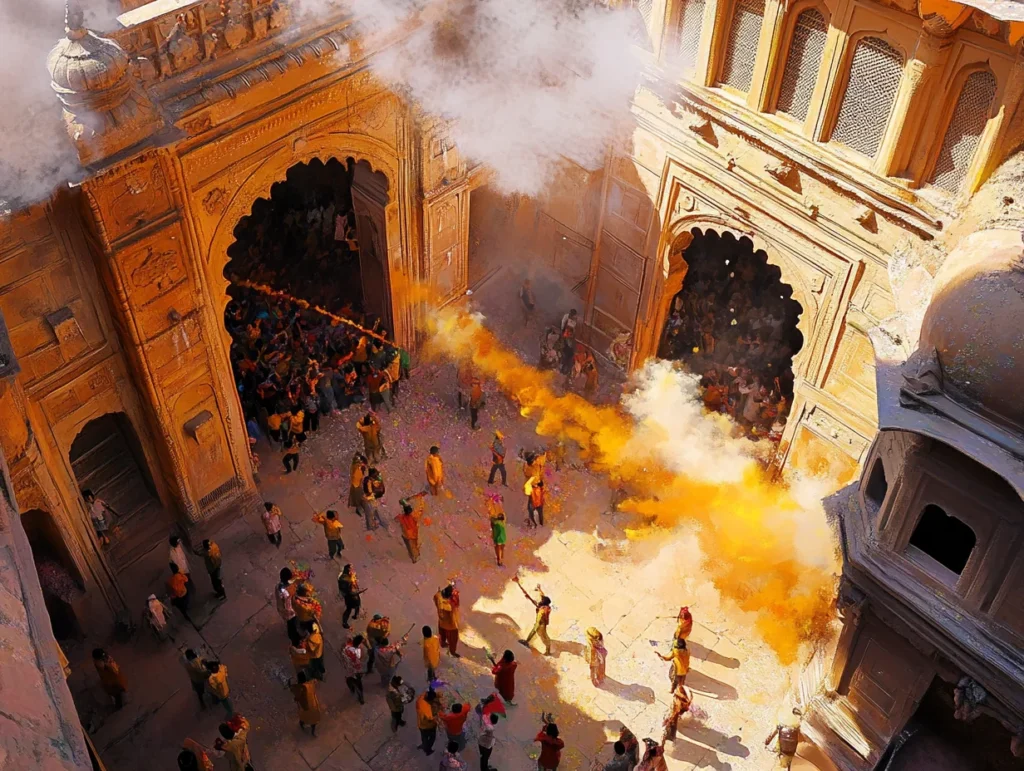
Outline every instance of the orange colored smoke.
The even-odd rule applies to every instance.
[[[638,426],[633,419],[618,407],[594,405],[574,393],[557,395],[552,388],[552,375],[525,364],[474,317],[460,310],[445,309],[433,315],[428,352],[456,360],[470,359],[479,372],[497,382],[501,389],[519,404],[523,415],[537,418],[537,434],[574,440],[592,469],[607,474],[613,484],[623,484],[632,496],[619,507],[647,517],[652,524],[671,526],[685,522],[694,524],[703,556],[703,569],[721,595],[756,616],[757,629],[785,665],[795,661],[802,643],[825,640],[833,614],[835,587],[833,554],[796,555],[794,545],[809,519],[786,487],[766,480],[755,463],[750,465],[740,483],[711,483],[673,471],[653,454],[636,456]]]

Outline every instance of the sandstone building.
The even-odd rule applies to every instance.
[[[36,553],[61,564],[83,589],[77,607],[50,607],[54,625],[73,627],[85,615],[106,620],[128,600],[117,574],[177,524],[196,536],[215,515],[258,502],[223,324],[228,256],[238,223],[297,166],[336,159],[350,170],[365,297],[403,345],[414,348],[424,307],[406,288],[414,281],[430,285],[438,302],[452,302],[498,267],[480,244],[494,224],[514,230],[540,262],[575,292],[586,328],[584,338],[600,353],[628,333],[630,368],[657,352],[670,307],[687,274],[687,249],[704,238],[742,245],[773,265],[799,310],[792,403],[777,457],[779,467],[830,468],[846,481],[854,478],[878,429],[874,359],[868,330],[898,311],[890,271],[918,254],[912,269],[934,276],[955,244],[944,238],[970,201],[1021,144],[1024,16],[1015,4],[990,0],[636,0],[637,44],[647,75],[632,104],[632,127],[597,169],[567,163],[555,185],[539,200],[503,196],[488,187],[488,173],[461,155],[445,122],[424,114],[372,74],[372,59],[389,40],[362,36],[346,14],[297,23],[286,0],[126,3],[115,30],[89,31],[74,8],[47,65],[85,171],[45,202],[14,207],[0,219],[0,305],[9,352],[0,363],[0,438],[24,525]],[[85,487],[101,488],[123,514],[123,534],[109,553],[98,548],[81,494]],[[996,208],[1016,205],[1010,193],[988,199]]]

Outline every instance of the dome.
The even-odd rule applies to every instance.
[[[1017,389],[1024,383],[1024,235],[1020,230],[994,229],[975,233],[962,240],[937,273],[931,300],[922,323],[919,345],[921,351],[935,350],[942,370],[943,389],[955,398],[960,397],[990,413],[1013,422],[1019,428],[1024,426],[1024,400]]]
[[[92,91],[96,92],[108,90],[118,85],[128,71],[129,59],[125,51],[114,41],[97,35],[81,26],[81,19],[75,17],[73,11],[69,10],[66,35],[50,52],[47,62],[53,88],[63,100],[67,96]]]

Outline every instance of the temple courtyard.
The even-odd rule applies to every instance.
[[[382,415],[384,444],[391,457],[381,465],[388,490],[382,510],[391,531],[366,532],[362,518],[347,506],[350,458],[362,444],[354,425],[364,412],[357,406],[322,421],[320,431],[304,444],[299,472],[284,476],[279,453],[260,441],[260,494],[281,507],[286,521],[281,549],[269,544],[256,513],[228,518],[213,536],[223,551],[227,601],[216,601],[199,555],[191,559],[195,588],[193,624],[183,623],[175,642],[158,643],[143,624],[130,642],[91,638],[71,649],[71,686],[84,724],[109,771],[170,768],[185,737],[212,747],[225,712],[219,707],[199,708],[180,660],[179,647],[192,647],[227,664],[234,709],[251,720],[250,747],[257,771],[437,769],[444,743],[443,729],[431,757],[421,753],[412,704],[406,711],[407,725],[392,735],[383,688],[376,673],[365,678],[367,703],[361,707],[345,686],[340,654],[345,642],[336,577],[344,563],[352,563],[364,588],[363,612],[353,630],[361,633],[373,612],[390,616],[393,639],[412,629],[399,673],[420,692],[426,684],[419,627],[438,622],[431,596],[455,576],[462,599],[461,660],[442,654],[443,695],[473,705],[493,690],[486,653],[512,649],[518,661],[516,705],[500,725],[492,764],[502,770],[536,768],[541,711],[553,713],[566,744],[561,769],[603,768],[622,724],[642,737],[660,738],[670,699],[668,665],[655,654],[668,652],[679,607],[689,605],[695,617],[689,685],[699,709],[681,722],[679,738],[666,746],[670,769],[764,769],[774,765],[773,752],[763,746],[780,708],[794,689],[794,672],[784,667],[753,631],[750,617],[723,603],[702,574],[694,536],[684,528],[629,539],[632,515],[610,512],[610,490],[603,479],[572,460],[560,471],[547,467],[548,502],[544,528],[527,532],[519,450],[543,446],[533,425],[490,385],[479,431],[470,431],[468,413],[455,407],[455,365],[421,360],[403,389],[397,409]],[[309,564],[323,606],[326,676],[318,691],[324,715],[315,738],[299,729],[296,707],[285,683],[293,674],[285,631],[272,597],[279,570],[291,561]],[[395,521],[399,498],[424,489],[424,460],[432,443],[440,445],[451,497],[427,498],[420,562],[411,565]],[[138,620],[149,592],[166,596],[167,550],[162,544],[133,566],[121,580]],[[532,624],[534,610],[511,579],[517,574],[532,593],[538,583],[553,600],[551,657],[517,644]],[[100,689],[88,655],[95,645],[103,645],[120,664],[130,686],[126,706],[115,712]],[[504,568],[495,566],[484,496],[486,491],[504,493],[509,535]],[[607,680],[593,687],[583,655],[587,627],[601,629],[609,652]],[[315,513],[333,508],[340,512],[346,547],[341,559],[329,561],[322,527],[311,520]],[[509,488],[488,487],[489,447],[495,428],[507,435]],[[502,320],[509,340],[529,362],[535,360],[540,329]],[[487,312],[500,318],[515,311],[509,280],[487,282],[494,299]],[[472,717],[465,759],[471,768],[479,767]],[[614,400],[618,382],[605,376],[600,398]],[[554,322],[563,312],[552,305],[541,321]]]

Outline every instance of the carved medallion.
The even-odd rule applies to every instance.
[[[203,197],[202,202],[203,207],[208,215],[213,216],[220,212],[224,207],[227,201],[227,191],[223,188],[217,187],[212,189]]]

